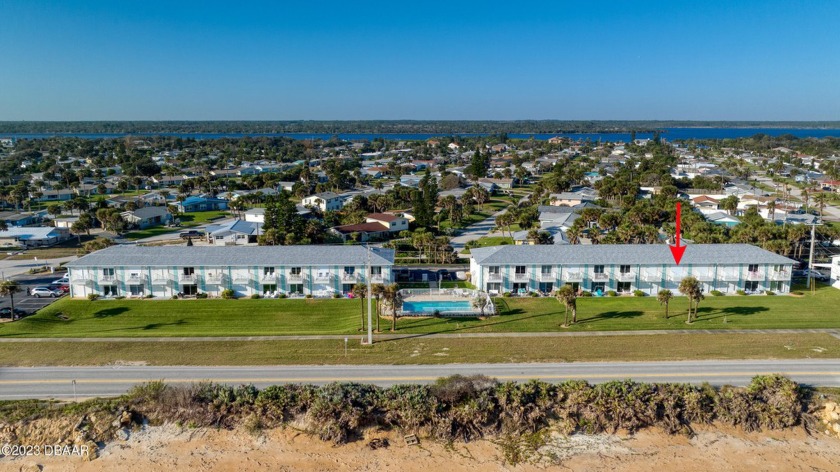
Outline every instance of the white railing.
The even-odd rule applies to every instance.
[[[724,272],[719,272],[718,277],[720,280],[729,281],[735,281],[739,280],[739,275],[737,272],[723,271]]]
[[[152,283],[155,284],[167,284],[171,281],[171,276],[168,274],[157,274],[152,277]]]
[[[277,274],[276,274],[272,272],[270,273],[263,273],[260,280],[266,282],[275,282],[277,279]]]
[[[660,271],[642,271],[641,275],[641,279],[646,282],[654,282],[661,281],[662,275]]]
[[[382,274],[375,274],[371,276],[371,282],[374,283],[382,283],[384,282],[384,278]]]
[[[786,280],[790,278],[790,273],[786,270],[779,270],[777,271],[773,271],[771,274],[771,279],[774,280]]]
[[[342,281],[347,282],[355,282],[360,280],[360,278],[359,274],[355,273],[343,273],[341,277]]]
[[[762,280],[764,277],[762,272],[760,271],[751,271],[747,272],[747,280],[752,280],[750,281],[758,280]]]
[[[329,273],[316,273],[315,277],[314,275],[314,280],[317,282],[329,282],[332,280],[333,274]]]
[[[117,278],[113,275],[102,275],[99,280],[102,281],[109,282],[117,280],[115,279]]]
[[[92,281],[93,277],[89,275],[83,274],[74,274],[70,279],[74,282],[85,282]]]
[[[296,274],[289,274],[287,277],[288,281],[292,283],[298,283],[302,282],[306,279],[305,278],[304,274],[300,273]]]
[[[526,273],[515,273],[514,276],[514,280],[521,281],[526,281],[530,279],[529,275],[526,271]]]
[[[714,276],[711,272],[703,271],[704,272],[699,272],[691,274],[698,280],[701,281],[710,281],[714,280]]]
[[[214,273],[210,274],[205,274],[205,281],[210,284],[219,284],[223,283],[225,275],[220,273]]]
[[[193,283],[195,283],[198,279],[196,275],[194,274],[185,274],[181,273],[180,275],[179,273],[179,278],[180,282]]]
[[[147,277],[143,274],[132,274],[125,280],[129,283],[145,283]]]
[[[502,280],[502,277],[500,273],[488,273],[487,280],[491,282],[497,282]]]
[[[556,278],[554,273],[552,272],[544,273],[546,272],[540,272],[539,275],[539,281],[544,282],[552,282],[557,279]]]
[[[233,276],[233,282],[238,284],[249,283],[253,280],[253,274],[247,273],[248,274],[239,273]]]
[[[610,276],[606,273],[597,273],[597,272],[592,274],[592,279],[595,280],[608,280]]]
[[[575,282],[583,280],[583,273],[579,271],[564,271],[562,275],[563,281],[568,281]]]
[[[620,281],[631,281],[635,280],[635,273],[633,272],[619,272],[617,279]]]

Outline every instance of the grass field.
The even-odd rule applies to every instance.
[[[840,358],[840,340],[826,334],[765,335],[761,334],[700,334],[688,335],[671,334],[656,336],[481,338],[444,339],[416,338],[377,342],[371,347],[361,347],[356,337],[352,338],[345,358],[343,340],[279,341],[157,342],[86,342],[82,343],[56,342],[0,343],[0,366],[64,365],[97,365],[127,363],[144,363],[152,365],[279,365],[302,364],[415,364],[533,362],[571,362],[617,360],[630,361],[720,359],[757,359]]]
[[[32,260],[35,256],[40,260],[71,256],[76,256],[78,249],[82,246],[79,244],[80,238],[82,244],[88,241],[95,239],[95,236],[82,235],[81,238],[74,237],[64,242],[51,247],[28,249],[21,254],[8,256],[8,260]]]
[[[158,226],[142,230],[134,231],[126,234],[124,238],[131,239],[140,239],[174,232],[178,232],[188,228],[199,226],[210,222],[216,220],[224,218],[229,214],[225,211],[206,211],[202,212],[183,213],[179,217],[181,223],[181,227],[174,227]]]
[[[210,300],[101,300],[95,301],[64,299],[19,322],[0,324],[0,337],[78,337],[227,336],[330,334],[355,334],[360,324],[361,304],[358,300],[340,299],[278,300],[272,299]],[[701,304],[697,321],[690,325],[684,324],[687,301],[684,297],[675,297],[670,304],[671,318],[666,320],[663,309],[653,297],[582,298],[578,300],[578,323],[567,329],[559,327],[563,320],[563,308],[554,298],[499,298],[501,315],[483,320],[468,318],[400,318],[397,331],[407,333],[523,332],[682,329],[840,328],[840,291],[822,285],[815,295],[808,294],[802,297],[782,296],[741,296],[709,297]]]

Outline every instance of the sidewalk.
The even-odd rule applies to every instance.
[[[540,337],[600,337],[623,336],[646,336],[678,334],[829,334],[840,339],[840,329],[726,329],[706,330],[696,329],[662,330],[587,331],[577,332],[559,331],[555,332],[509,333],[459,333],[399,334],[384,333],[373,335],[379,340],[389,340],[419,338],[442,338],[446,339],[473,338],[517,338]],[[278,336],[235,336],[213,337],[118,337],[84,338],[0,338],[0,343],[29,342],[213,342],[246,341],[290,341],[313,340],[340,340],[366,336],[362,331],[354,334],[340,335],[300,335]]]

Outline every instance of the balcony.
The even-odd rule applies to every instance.
[[[736,281],[740,279],[738,272],[722,271],[724,272],[719,272],[718,277],[720,280],[727,281]]]
[[[688,273],[682,269],[678,271],[666,271],[666,279],[673,282],[679,282],[688,277]]]
[[[746,275],[746,279],[752,281],[763,280],[764,278],[764,274],[760,271],[748,271]]]
[[[371,277],[371,282],[374,283],[382,283],[384,282],[384,278],[382,274],[381,273],[379,274],[373,274]]]
[[[342,273],[341,278],[342,282],[347,283],[353,283],[357,282],[361,280],[360,274],[354,273]]]
[[[711,272],[697,272],[699,273],[691,274],[700,281],[705,282],[709,282],[714,280],[714,274]]]
[[[502,277],[500,273],[488,273],[487,280],[490,282],[500,282],[502,281]]]
[[[273,272],[268,272],[270,273],[263,273],[260,277],[260,281],[269,283],[275,283],[277,280],[277,274]]]
[[[98,281],[107,283],[110,282],[114,282],[116,281],[116,277],[113,275],[101,275]]]
[[[163,285],[167,284],[171,281],[171,277],[169,274],[165,273],[159,273],[152,276],[152,283],[154,284]]]
[[[288,282],[293,283],[301,283],[303,282],[305,278],[303,274],[302,273],[299,273],[295,274],[289,274],[287,277]]]
[[[632,272],[619,272],[617,276],[617,280],[622,281],[634,281],[635,279],[635,272],[630,271]]]
[[[75,283],[76,282],[83,282],[81,283],[93,281],[93,277],[90,275],[83,273],[78,273],[80,274],[75,274],[71,277],[71,281]]]
[[[142,274],[130,274],[126,279],[126,283],[131,284],[145,284],[147,279],[146,275]]]
[[[185,274],[181,273],[183,274],[179,274],[179,281],[182,283],[193,284],[197,282],[198,278],[196,274]]]
[[[593,273],[592,275],[592,279],[594,280],[601,281],[605,281],[609,279],[609,275],[601,272],[602,273]]]
[[[238,273],[233,276],[233,282],[237,284],[249,284],[253,279],[253,274],[249,273]]]
[[[220,273],[207,273],[209,274],[205,274],[205,279],[206,283],[211,284],[222,284],[224,281],[224,274]]]
[[[333,274],[329,273],[316,273],[315,277],[314,278],[315,282],[327,282],[327,283],[331,281],[333,277]]]
[[[641,275],[641,279],[646,282],[660,282],[662,277],[661,272],[657,271],[642,271]]]
[[[771,280],[786,280],[790,279],[790,272],[786,270],[780,270],[776,271],[771,271],[770,276]]]
[[[528,273],[515,273],[513,279],[516,281],[528,281],[530,278]]]
[[[540,272],[539,276],[539,281],[542,282],[553,282],[557,279],[554,272]]]
[[[579,271],[563,271],[563,280],[567,282],[579,282],[583,280],[583,273]]]

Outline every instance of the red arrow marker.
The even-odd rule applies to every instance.
[[[682,257],[685,251],[686,247],[685,245],[680,245],[681,234],[681,203],[677,201],[676,206],[676,224],[675,241],[675,245],[668,245],[671,251],[674,258],[676,264],[679,265]]]

